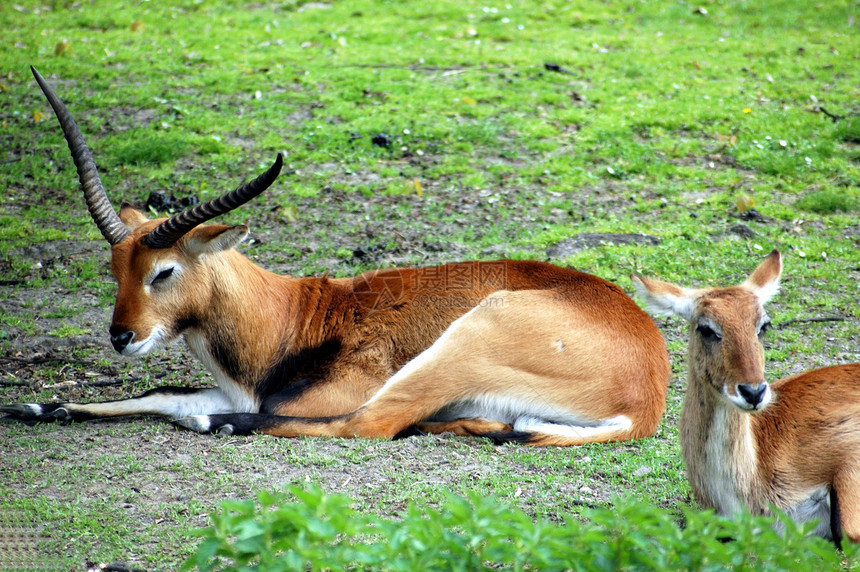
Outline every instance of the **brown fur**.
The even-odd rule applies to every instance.
[[[654,433],[664,408],[666,366],[659,342],[650,338],[647,323],[631,320],[623,311],[610,312],[604,323],[596,322],[598,303],[591,296],[617,302],[618,290],[605,283],[596,289],[585,288],[576,303],[566,290],[499,291],[491,296],[435,347],[434,358],[393,385],[385,387],[376,397],[353,413],[322,423],[305,419],[284,420],[264,432],[284,436],[304,434],[373,437],[393,436],[413,424],[418,423],[448,404],[488,395],[508,397],[576,411],[595,420],[624,415],[634,422],[629,430],[610,431],[600,436],[577,437],[537,436],[529,443],[544,445],[571,445],[589,442],[640,438]]]

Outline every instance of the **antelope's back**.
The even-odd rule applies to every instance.
[[[791,452],[792,463],[807,466],[810,473],[822,473],[819,478],[829,480],[835,467],[845,464],[860,465],[860,362],[810,370],[783,379],[771,384],[776,399],[760,413],[760,423],[767,434],[762,439],[762,446],[768,448],[770,443],[779,443]]]

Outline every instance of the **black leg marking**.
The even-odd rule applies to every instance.
[[[20,420],[35,420],[39,419],[43,407],[48,407],[38,404],[14,404],[0,407],[0,413],[6,414],[9,417]]]
[[[507,443],[528,444],[532,438],[532,434],[528,432],[516,431],[510,431],[508,432],[493,432],[481,434],[480,436],[490,439],[497,445],[501,445]]]
[[[8,414],[0,417],[0,424],[21,424],[32,427],[40,423],[39,420],[23,418]]]
[[[395,435],[391,440],[399,440],[411,437],[423,436],[427,436],[428,433],[420,429],[416,425],[412,425],[404,429]]]
[[[830,491],[830,523],[832,538],[835,545],[838,550],[842,550],[842,543],[843,533],[841,525],[841,513],[836,489],[831,486]]]

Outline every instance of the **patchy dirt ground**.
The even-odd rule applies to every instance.
[[[281,440],[265,437],[218,438],[183,432],[160,420],[142,419],[31,426],[0,419],[0,479],[16,498],[45,498],[44,521],[24,524],[37,534],[22,543],[25,551],[47,541],[49,561],[60,569],[83,569],[87,560],[95,561],[121,550],[122,560],[146,567],[148,562],[178,562],[194,547],[187,530],[203,525],[220,500],[251,497],[258,488],[313,481],[332,492],[348,493],[367,509],[389,514],[403,508],[410,499],[435,502],[444,491],[480,490],[499,495],[533,513],[552,517],[629,493],[631,481],[653,482],[655,502],[674,507],[688,503],[674,439],[685,368],[680,352],[673,352],[674,372],[667,416],[655,441],[568,450],[525,451],[515,446],[499,447],[483,440],[436,436],[395,441]],[[244,252],[271,270],[294,274],[323,271],[345,275],[377,265],[441,262],[509,254],[522,226],[538,227],[583,216],[587,204],[620,212],[632,204],[622,190],[608,186],[572,198],[548,197],[533,189],[466,193],[440,182],[425,190],[425,198],[380,195],[371,198],[329,189],[319,197],[293,200],[299,219],[289,220],[262,200],[249,210],[253,237]],[[22,321],[6,329],[0,359],[0,403],[53,400],[82,401],[121,399],[158,384],[208,385],[208,377],[181,344],[141,360],[126,360],[113,353],[106,334],[111,308],[107,245],[101,241],[49,241],[17,250],[4,263],[0,310]],[[858,319],[839,315],[839,301],[829,314],[838,320],[795,324],[841,345],[837,361],[859,361],[857,337],[845,339],[844,331],[860,329]],[[656,244],[656,237],[626,234],[616,237],[603,233],[577,237],[554,246],[548,253],[529,246],[515,248],[552,260],[594,246],[635,241]],[[833,347],[808,353],[782,365],[786,373],[834,362]],[[723,226],[708,229],[719,238],[745,236],[761,223],[727,219]],[[102,269],[91,282],[99,287],[81,288],[73,276],[87,265]],[[674,323],[660,322],[671,345],[681,347],[682,333]],[[501,229],[492,247],[478,248],[482,228]],[[673,453],[657,463],[647,455],[657,442]],[[463,236],[463,228],[473,229],[468,241],[449,239]],[[353,251],[352,258],[336,253],[339,247]],[[852,295],[850,281],[843,289],[846,299]],[[859,268],[848,271],[856,282]],[[618,268],[616,279],[630,269]],[[64,545],[74,557],[65,559]],[[658,214],[641,213],[643,220]]]

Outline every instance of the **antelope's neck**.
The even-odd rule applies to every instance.
[[[329,282],[325,279],[296,279],[271,273],[257,266],[240,254],[231,252],[229,258],[213,262],[209,267],[212,283],[211,297],[206,308],[202,309],[198,327],[186,334],[187,343],[222,388],[234,384],[244,388],[252,388],[282,355],[303,349],[304,316],[309,305],[326,315],[324,306]]]
[[[683,455],[694,495],[699,503],[706,508],[712,508],[724,516],[729,516],[745,507],[754,512],[758,512],[755,490],[758,486],[758,471],[757,450],[752,423],[752,416],[738,410],[715,392],[703,373],[697,374],[691,370],[688,381],[688,387],[683,406],[680,426]]]

